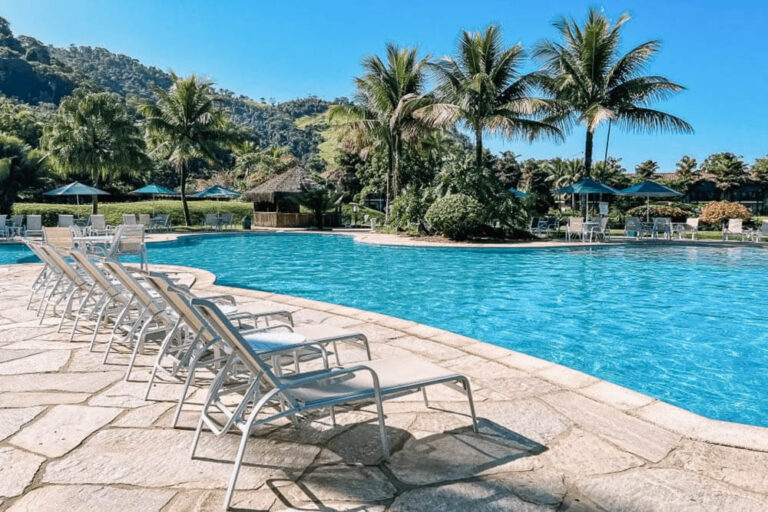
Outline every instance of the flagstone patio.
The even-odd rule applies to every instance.
[[[385,403],[389,436],[394,452],[390,463],[381,461],[375,413],[370,406],[339,412],[335,428],[324,416],[295,428],[282,424],[265,427],[251,440],[232,506],[246,510],[372,510],[407,511],[450,510],[582,511],[591,510],[706,510],[763,511],[768,509],[768,429],[714,421],[564,367],[427,326],[374,313],[292,297],[213,285],[213,276],[205,271],[175,268],[200,293],[233,293],[243,309],[277,307],[293,310],[296,323],[342,327],[362,332],[369,338],[374,357],[416,354],[467,374],[472,380],[482,433],[472,434],[463,396],[447,388],[431,391],[429,409],[418,394]],[[188,455],[203,389],[196,389],[176,429],[169,428],[172,409],[181,386],[167,380],[155,385],[149,402],[142,399],[152,353],[142,356],[130,382],[123,381],[127,355],[115,356],[110,364],[102,365],[103,343],[89,353],[86,334],[70,343],[51,318],[39,325],[34,312],[26,309],[26,298],[39,265],[0,266],[0,511],[199,511],[220,509],[239,437],[204,434],[195,460]]]

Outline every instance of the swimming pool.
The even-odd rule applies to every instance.
[[[215,273],[220,284],[254,288],[351,306],[431,325],[553,361],[658,398],[711,418],[768,426],[768,312],[763,305],[768,294],[768,251],[755,247],[626,246],[562,249],[486,249],[397,247],[356,243],[351,237],[301,234],[186,236],[176,241],[149,245],[149,262],[200,267]],[[1,247],[0,264],[7,255],[8,247]]]

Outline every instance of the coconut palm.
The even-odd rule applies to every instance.
[[[500,29],[492,24],[482,33],[464,31],[461,36],[456,57],[447,56],[430,65],[439,81],[435,102],[419,109],[417,115],[432,125],[439,126],[452,125],[460,120],[475,133],[475,165],[478,170],[483,166],[483,137],[485,133],[500,134],[509,138],[523,137],[531,140],[542,135],[562,137],[558,128],[537,118],[537,114],[547,113],[552,105],[550,101],[530,96],[537,79],[535,74],[521,74],[519,70],[525,56],[520,44],[504,49]]]
[[[391,43],[386,45],[386,63],[377,56],[368,56],[363,61],[364,75],[355,79],[356,90],[355,103],[351,105],[334,105],[329,112],[329,122],[346,128],[342,143],[365,157],[370,152],[380,148],[387,150],[388,171],[387,169],[385,215],[388,215],[391,196],[397,196],[403,141],[425,133],[425,126],[412,116],[414,110],[424,105],[423,89],[425,78],[424,70],[429,57],[418,59],[417,48],[401,47]]]
[[[546,180],[552,189],[560,189],[572,184],[580,180],[584,177],[584,165],[582,159],[573,159],[569,160],[560,158],[554,158],[545,162],[544,169],[547,174]],[[571,194],[571,207],[575,209],[575,194]]]
[[[621,29],[630,18],[626,13],[614,24],[604,15],[592,8],[585,24],[580,27],[576,21],[564,18],[554,23],[562,38],[562,42],[544,41],[536,46],[534,56],[544,62],[546,75],[541,77],[540,85],[553,97],[557,99],[561,110],[552,120],[564,122],[566,126],[578,123],[586,126],[585,151],[584,155],[586,175],[589,176],[592,168],[593,139],[596,128],[605,121],[614,122],[630,130],[651,132],[664,131],[691,133],[693,128],[683,119],[649,107],[653,102],[662,100],[684,89],[681,85],[672,82],[662,76],[642,74],[652,56],[659,52],[660,42],[653,40],[640,44],[622,56],[619,52]]]
[[[140,105],[139,110],[145,118],[144,123],[153,152],[169,160],[178,173],[180,182],[180,193],[186,225],[190,225],[191,221],[186,196],[186,183],[190,162],[196,159],[201,159],[211,164],[218,164],[218,154],[221,150],[221,146],[234,142],[237,134],[231,129],[226,114],[215,103],[211,83],[200,79],[193,75],[187,78],[181,78],[172,73],[173,84],[168,92],[154,85],[153,90],[157,98],[157,103],[144,103]]]
[[[63,100],[51,122],[46,126],[40,145],[46,150],[54,169],[64,176],[88,176],[96,188],[102,183],[113,182],[127,176],[135,176],[149,167],[150,163],[145,151],[145,144],[140,131],[134,124],[120,98],[114,93],[87,93],[79,91]],[[92,196],[92,211],[95,215],[98,210],[98,196]]]
[[[654,161],[649,159],[640,163],[635,167],[635,171],[636,177],[645,180],[652,180],[657,173],[659,169],[658,163]]]
[[[44,164],[41,160],[42,156],[38,150],[32,148],[22,140],[14,136],[0,133],[0,211],[6,214],[11,213],[12,206],[22,192],[39,189],[43,176]]]

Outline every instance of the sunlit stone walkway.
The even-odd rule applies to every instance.
[[[211,275],[197,270],[184,276],[198,290],[234,293],[245,309],[268,305],[294,309],[296,322],[347,327],[368,335],[375,358],[414,353],[465,373],[472,378],[482,434],[472,434],[467,416],[444,411],[467,412],[464,398],[449,389],[432,391],[429,409],[418,394],[384,404],[394,454],[390,463],[381,462],[374,412],[368,407],[339,414],[336,428],[323,418],[295,429],[281,424],[264,429],[250,443],[233,506],[249,510],[379,510],[402,511],[675,510],[768,511],[768,430],[709,420],[572,370],[433,328],[377,314],[285,296],[213,286]],[[161,511],[220,510],[238,437],[204,434],[196,460],[189,460],[188,452],[203,390],[197,390],[177,429],[169,429],[171,409],[179,390],[178,383],[158,383],[149,402],[142,399],[151,353],[141,357],[132,382],[123,382],[125,356],[115,356],[113,365],[101,365],[103,345],[90,354],[84,335],[69,344],[50,319],[38,326],[34,313],[25,309],[27,294],[38,265],[0,266],[0,511]]]

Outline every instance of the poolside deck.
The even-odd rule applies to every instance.
[[[394,452],[391,462],[381,463],[373,409],[367,407],[338,414],[336,428],[322,418],[298,429],[283,425],[270,426],[251,441],[233,506],[248,510],[379,510],[402,511],[453,510],[613,510],[714,510],[763,511],[768,509],[768,429],[714,421],[561,366],[416,323],[359,310],[280,295],[213,285],[213,275],[200,270],[178,268],[199,292],[233,292],[244,309],[277,306],[294,310],[296,322],[345,327],[367,334],[375,358],[413,353],[460,371],[472,377],[482,434],[472,434],[467,417],[444,411],[467,412],[463,397],[448,389],[431,392],[431,407],[426,409],[419,394],[385,403],[389,433]],[[0,511],[156,511],[219,510],[239,437],[204,434],[197,460],[189,460],[188,451],[203,390],[197,390],[177,429],[169,428],[171,409],[180,387],[173,383],[158,384],[150,401],[142,400],[150,356],[142,356],[132,382],[123,382],[125,355],[106,366],[101,364],[103,345],[90,354],[83,335],[70,344],[51,319],[38,326],[34,313],[23,307],[38,265],[0,265]]]

